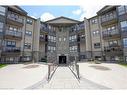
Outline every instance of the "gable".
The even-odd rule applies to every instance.
[[[76,23],[80,22],[72,19],[61,17],[51,20],[45,22],[52,24],[55,23],[55,24],[64,23],[69,23],[67,24],[72,23]]]

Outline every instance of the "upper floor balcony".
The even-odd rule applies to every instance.
[[[10,24],[22,27],[23,25],[23,18],[18,15],[10,13],[8,13],[7,18],[7,23]]]
[[[49,40],[45,37],[40,36],[40,42],[47,42]]]
[[[113,44],[109,46],[105,46],[104,49],[105,54],[108,55],[112,56],[113,55],[122,55],[123,51],[122,46],[121,46],[117,44]]]
[[[77,37],[77,42],[81,43],[79,42],[85,42],[85,35],[82,35]]]
[[[21,51],[21,48],[19,47],[3,47],[2,52],[3,57],[5,55],[6,56],[10,54],[13,56],[14,54],[14,56],[18,54],[19,55]]]
[[[22,32],[18,31],[8,30],[6,30],[5,34],[5,38],[10,39],[21,40],[22,38]]]
[[[48,33],[49,31],[50,30],[46,27],[41,27],[40,30],[41,33]]]
[[[110,30],[112,31],[105,30],[107,31],[103,31],[103,35],[102,33],[103,37],[104,40],[113,39],[120,38],[120,33],[117,29],[115,30]]]
[[[112,13],[103,14],[105,15],[101,16],[101,25],[104,26],[111,24],[117,23],[118,20],[116,12],[110,12]]]

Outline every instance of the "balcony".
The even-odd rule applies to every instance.
[[[104,26],[112,24],[117,23],[118,19],[116,15],[117,14],[114,14],[111,16],[101,18],[101,25]]]
[[[79,36],[77,39],[77,41],[78,43],[85,42],[85,36],[83,35],[84,36]]]
[[[104,47],[104,51],[106,55],[114,56],[118,55],[122,55],[123,53],[122,47],[119,45],[114,44],[106,47]]]
[[[8,14],[7,19],[7,23],[10,24],[22,27],[23,25],[23,19],[22,18],[18,18],[18,15],[17,17],[12,14]]]
[[[15,56],[20,54],[21,50],[21,48],[19,47],[3,47],[2,52],[2,56],[6,56],[10,55]]]
[[[43,37],[40,36],[40,42],[47,42],[49,40],[47,38]]]
[[[49,32],[49,29],[45,27],[41,27],[40,29],[41,33],[45,33],[44,34]]]
[[[22,39],[22,32],[9,30],[6,30],[5,35],[6,40],[7,39],[11,39],[20,40]]]
[[[112,31],[103,31],[103,38],[104,40],[113,39],[120,38],[120,32],[117,31],[119,30],[114,30]]]

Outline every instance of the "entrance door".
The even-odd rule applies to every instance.
[[[66,56],[59,56],[59,64],[66,64]]]

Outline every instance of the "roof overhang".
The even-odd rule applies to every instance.
[[[80,23],[80,21],[72,19],[65,17],[62,16],[51,20],[46,21],[45,23],[56,26],[68,26],[73,25],[79,23]]]
[[[103,15],[103,14],[116,9],[117,6],[109,5],[105,6],[102,8],[102,9],[97,12],[98,15]]]

